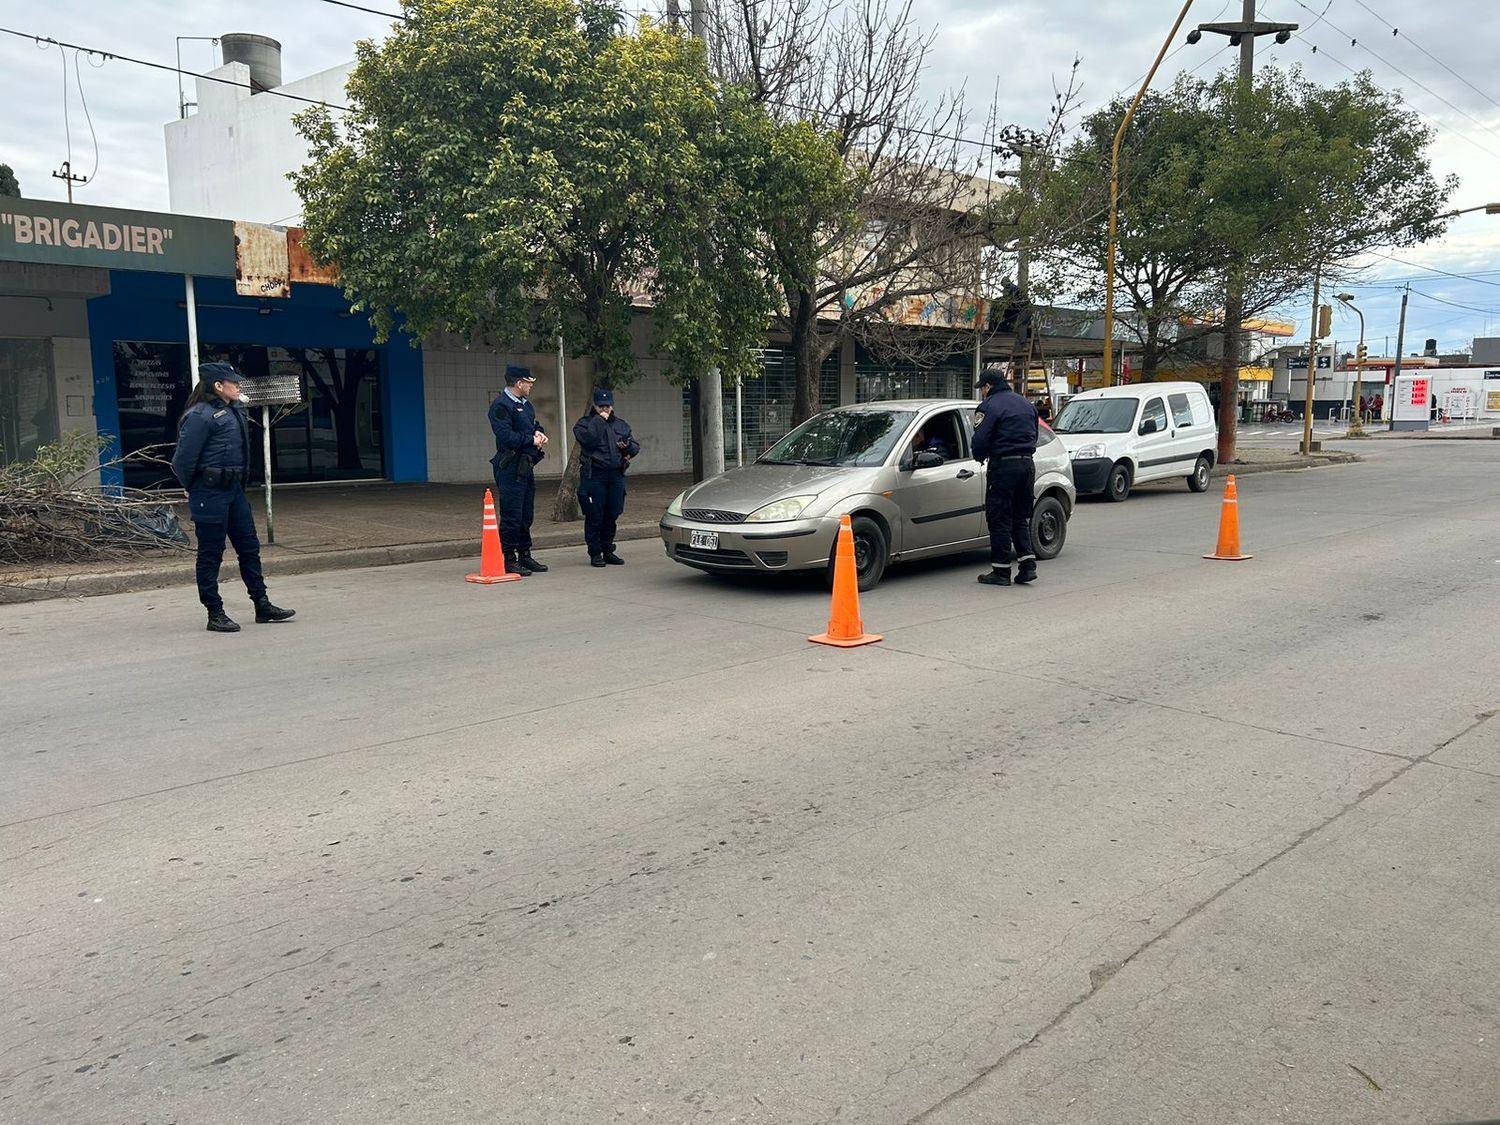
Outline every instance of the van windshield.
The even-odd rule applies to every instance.
[[[1138,403],[1135,398],[1096,398],[1092,399],[1074,399],[1065,406],[1053,427],[1056,433],[1064,434],[1124,433],[1132,428]]]

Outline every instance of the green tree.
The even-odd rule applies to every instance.
[[[12,168],[7,164],[0,164],[0,196],[7,197],[20,197],[21,193],[19,185]]]
[[[346,93],[351,111],[340,123],[318,108],[299,117],[312,159],[293,179],[302,198],[310,249],[322,260],[336,263],[355,307],[367,309],[382,340],[398,322],[419,341],[445,329],[475,341],[551,340],[560,332],[574,351],[593,358],[596,381],[609,387],[627,384],[640,373],[631,334],[631,287],[645,285],[656,304],[656,344],[675,379],[686,380],[712,358],[730,378],[750,374],[772,305],[769,288],[742,247],[748,229],[756,226],[746,181],[767,164],[757,116],[746,99],[721,90],[708,72],[701,45],[647,21],[623,35],[618,10],[598,0],[408,0],[405,21],[381,46],[362,41]],[[571,471],[559,492],[559,514],[576,518]]]
[[[1151,370],[1174,349],[1172,326],[1182,315],[1211,316],[1222,324],[1223,354],[1220,383],[1220,461],[1233,461],[1243,319],[1274,307],[1306,286],[1314,270],[1333,283],[1355,272],[1357,259],[1377,247],[1410,245],[1436,236],[1443,228],[1441,212],[1457,181],[1434,177],[1427,150],[1433,136],[1395,91],[1382,90],[1365,73],[1332,88],[1321,87],[1292,72],[1267,67],[1247,90],[1231,70],[1206,81],[1184,75],[1168,93],[1150,99],[1132,126],[1122,153],[1116,282],[1131,311]],[[1050,241],[1073,290],[1086,300],[1099,294],[1106,241],[1109,144],[1127,105],[1121,100],[1089,119],[1050,180],[1042,241]]]

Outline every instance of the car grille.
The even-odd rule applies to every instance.
[[[698,522],[713,523],[740,523],[745,521],[746,514],[712,509],[698,509],[690,508],[684,510],[683,515],[686,519]]]
[[[709,550],[678,546],[676,550],[676,557],[684,562],[701,563],[725,567],[754,568],[754,563],[745,552],[734,550]]]

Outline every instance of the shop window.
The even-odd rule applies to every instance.
[[[33,459],[41,446],[56,441],[59,437],[51,340],[44,339],[24,339],[0,338],[0,465]]]

